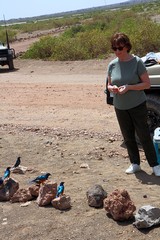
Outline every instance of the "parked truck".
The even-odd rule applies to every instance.
[[[7,28],[6,30],[6,44],[0,42],[0,64],[1,66],[8,65],[9,69],[9,70],[13,70],[14,68],[14,64],[13,60],[16,56],[15,55],[15,51],[12,47],[11,49],[10,46],[8,35]]]

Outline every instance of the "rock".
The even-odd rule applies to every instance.
[[[19,166],[15,168],[11,168],[11,172],[17,174],[25,174],[27,172],[34,173],[38,171],[38,170],[31,168],[20,165],[21,166]]]
[[[27,201],[27,202],[20,204],[20,207],[28,207],[31,203],[31,201]]]
[[[105,199],[104,200],[104,207],[107,212],[112,216],[114,220],[119,221],[124,221],[129,219],[133,217],[133,213],[136,209],[135,205],[134,204],[131,200],[129,195],[127,191],[123,189],[124,190],[120,190],[116,189]]]
[[[39,193],[40,186],[38,185],[32,185],[27,189],[29,190],[31,195],[34,197],[38,197]]]
[[[57,209],[62,210],[70,209],[71,207],[71,200],[70,196],[62,195],[61,196],[56,198],[51,201],[52,206]]]
[[[102,186],[97,184],[97,185],[92,186],[86,193],[88,201],[88,205],[92,207],[97,207],[95,208],[103,207],[103,201],[107,196],[107,194],[102,187]]]
[[[57,183],[48,181],[47,180],[43,186],[42,184],[39,190],[39,194],[37,200],[38,205],[40,206],[44,206],[50,204],[52,200],[56,197],[57,189]]]
[[[19,188],[19,183],[15,180],[11,178],[7,179],[5,179],[4,182],[3,186],[0,190],[0,201],[9,201],[11,198]]]
[[[12,173],[21,174],[25,174],[27,170],[27,167],[21,166],[21,165],[17,167],[12,169],[11,170]]]
[[[26,202],[33,199],[33,197],[28,189],[18,189],[16,193],[12,196],[10,200],[12,203],[19,202]]]
[[[80,166],[80,168],[85,168],[90,169],[88,164],[86,163],[82,163]]]
[[[153,226],[156,225],[160,224],[160,208],[157,208],[150,205],[145,205],[147,206],[142,206],[138,211],[135,216],[135,222],[132,224],[139,229],[144,228],[148,228]]]

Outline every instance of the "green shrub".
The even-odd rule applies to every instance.
[[[0,42],[2,42],[6,44],[6,31],[4,27],[2,28],[0,28]],[[11,42],[15,39],[16,35],[17,32],[9,29],[7,29],[9,41]]]
[[[160,32],[160,25],[158,24],[154,24],[153,22],[146,20],[145,20],[141,22],[141,27],[137,28],[135,34],[133,31],[130,33],[130,37],[133,47],[133,49],[134,53],[140,56],[146,55],[146,53],[151,52],[159,52],[160,50],[160,38],[159,40]]]
[[[140,5],[137,9],[134,7],[130,9],[123,9],[112,11],[103,11],[88,15],[88,19],[83,16],[82,15],[81,22],[78,23],[79,19],[76,19],[76,24],[67,29],[63,34],[57,37],[49,37],[41,38],[40,41],[32,45],[30,49],[25,53],[24,58],[31,58],[41,59],[60,60],[62,61],[67,60],[81,60],[97,58],[106,58],[111,51],[110,46],[110,38],[114,32],[125,32],[130,38],[133,46],[132,51],[135,54],[139,55],[140,57],[151,51],[155,52],[160,51],[160,42],[159,38],[160,34],[160,25],[150,20],[148,12],[146,15],[145,11],[150,11],[145,6],[147,5]],[[75,18],[74,21],[75,24]]]
[[[67,38],[71,38],[75,37],[77,33],[82,32],[86,31],[85,30],[84,26],[83,25],[79,25],[77,26],[73,26],[67,30],[63,33],[63,37]]]
[[[44,59],[42,60],[49,59],[51,57],[54,47],[56,43],[56,38],[52,38],[54,37],[46,36],[48,37],[43,37],[38,41],[40,42],[35,42],[30,48],[23,56],[23,58],[40,59]]]
[[[63,61],[70,60],[72,61],[79,60],[89,59],[90,57],[85,49],[80,43],[77,39],[70,38],[72,39],[66,39],[65,41],[62,39],[60,39],[55,47],[54,51],[50,59]]]

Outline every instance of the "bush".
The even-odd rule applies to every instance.
[[[54,48],[56,44],[56,38],[51,37],[49,36],[45,37],[42,37],[39,42],[35,42],[30,48],[23,56],[23,58],[40,59],[41,59],[45,60],[50,58],[52,54]]]
[[[4,28],[4,27],[0,29],[0,42],[7,44],[6,43],[6,30]],[[11,42],[15,39],[16,35],[16,31],[13,31],[9,29],[7,30],[8,34],[8,37],[10,42]]]
[[[90,18],[84,20],[84,15],[83,20],[80,25],[79,23],[66,30],[63,34],[57,37],[48,37],[42,38],[29,49],[23,57],[27,58],[48,59],[65,61],[66,60],[81,60],[97,58],[106,58],[111,51],[110,46],[110,38],[112,34],[118,31],[121,32],[125,32],[130,38],[133,46],[132,51],[135,55],[143,56],[147,53],[153,51],[159,51],[160,47],[160,25],[150,20],[147,14],[143,13],[145,12],[144,5],[143,8],[138,7],[138,13],[136,13],[135,8],[128,10],[105,11],[98,13],[93,14]],[[143,11],[140,14],[140,10]]]
[[[70,38],[72,39],[65,39],[67,40],[61,39],[60,39],[55,47],[54,51],[51,57],[51,59],[56,60],[64,61],[71,60],[71,61],[80,60],[89,59],[90,57],[85,49],[80,43],[77,39],[76,39]]]
[[[132,33],[131,38],[131,40],[133,45],[133,49],[136,54],[140,56],[146,55],[146,53],[151,52],[159,52],[160,50],[160,38],[159,40],[160,32],[160,27],[159,25],[149,21],[143,21],[141,27],[137,29],[136,34],[136,38]]]

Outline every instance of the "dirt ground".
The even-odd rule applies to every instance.
[[[50,207],[38,207],[35,200],[23,208],[20,203],[0,202],[0,235],[2,240],[40,240],[44,239],[67,240],[115,240],[152,239],[159,240],[160,228],[158,227],[140,231],[132,225],[133,221],[117,222],[108,216],[105,210],[88,207],[86,192],[90,187],[99,183],[109,194],[116,189],[126,189],[138,210],[142,206],[149,204],[160,208],[160,179],[152,174],[152,170],[147,163],[143,151],[141,151],[142,171],[134,175],[126,175],[125,170],[129,164],[127,153],[122,144],[122,139],[115,115],[113,107],[106,104],[106,97],[104,93],[107,62],[111,59],[68,62],[52,62],[15,59],[15,71],[10,72],[4,67],[0,69],[0,173],[2,177],[5,168],[14,164],[17,156],[21,156],[22,165],[34,169],[33,173],[28,171],[24,175],[10,174],[13,178],[19,181],[20,187],[28,187],[28,181],[34,178],[42,172],[48,172],[52,174],[50,179],[57,182],[65,181],[65,193],[71,197],[72,207],[69,211],[60,211]],[[88,168],[80,168],[83,163],[88,164]]]

